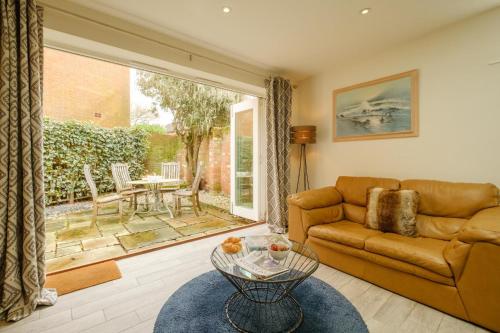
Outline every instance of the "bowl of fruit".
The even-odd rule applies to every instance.
[[[288,254],[290,251],[291,247],[291,243],[284,239],[280,239],[278,240],[273,240],[269,242],[268,249],[269,255],[274,259],[278,261],[280,261],[286,258],[287,258]]]

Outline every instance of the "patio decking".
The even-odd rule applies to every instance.
[[[46,223],[46,257],[47,271],[52,272],[79,266],[94,262],[139,252],[155,247],[177,243],[183,241],[229,230],[254,223],[254,222],[230,214],[225,210],[218,207],[224,207],[224,202],[217,207],[210,205],[202,204],[204,212],[198,217],[191,211],[184,211],[181,216],[170,218],[169,213],[141,213],[134,216],[124,215],[121,219],[116,213],[116,203],[102,209],[96,223],[92,223],[92,212],[88,204],[77,204],[77,208],[87,208],[79,211],[71,211],[47,218]]]

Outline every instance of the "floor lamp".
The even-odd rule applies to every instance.
[[[308,175],[306,153],[306,144],[311,144],[316,143],[316,126],[291,126],[290,144],[301,144],[300,150],[299,169],[297,183],[296,188],[296,192],[298,192],[301,176],[302,175],[304,190],[310,189]]]

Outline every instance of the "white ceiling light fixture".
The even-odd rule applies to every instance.
[[[360,9],[360,14],[362,15],[366,15],[370,13],[371,9],[372,8],[365,8],[361,10]]]
[[[227,14],[231,12],[231,8],[229,6],[226,6],[222,7],[222,9],[223,13]]]

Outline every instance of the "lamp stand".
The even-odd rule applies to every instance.
[[[301,173],[303,172],[303,178],[302,176],[303,182],[304,190],[308,190],[310,189],[309,182],[307,166],[306,151],[306,144],[302,143],[304,144],[301,144],[300,152],[299,165],[299,169],[297,182],[296,189],[296,194],[298,191],[301,178]],[[302,169],[302,164],[304,164],[303,171]]]

